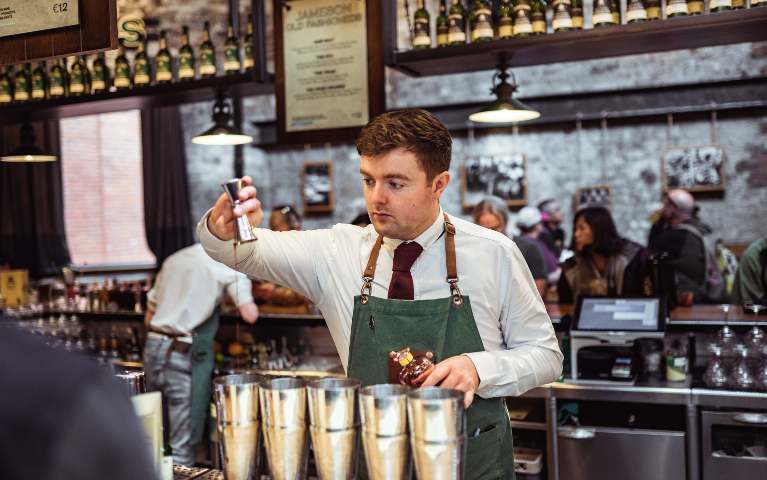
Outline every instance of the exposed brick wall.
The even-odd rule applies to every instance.
[[[73,263],[84,264],[151,262],[155,260],[146,243],[144,226],[140,118],[139,111],[129,111],[61,119],[60,127],[64,197],[65,224],[68,242]]]

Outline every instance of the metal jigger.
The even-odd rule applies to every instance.
[[[457,390],[435,387],[428,387],[410,391],[407,402],[410,431],[416,474],[418,478],[433,478],[462,480],[464,476],[466,441],[466,416],[463,402],[464,394]]]
[[[319,480],[344,480],[356,478],[359,436],[358,394],[361,382],[354,379],[325,378],[311,382],[307,387],[311,428],[310,430]]]
[[[240,244],[257,240],[257,239],[251,228],[247,215],[243,215],[235,219],[236,226],[234,230],[234,244]],[[221,185],[228,196],[232,209],[241,203],[238,196],[239,192],[243,187],[242,180],[237,178],[228,181]]]
[[[263,430],[268,464],[272,480],[293,480],[306,478],[308,454],[308,440],[306,420],[306,382],[300,379],[292,378],[278,378],[265,381],[261,384],[259,394],[263,419]]]
[[[407,393],[409,389],[403,385],[385,384],[366,387],[360,391],[360,407],[362,427],[362,440],[367,472],[370,480],[406,480],[411,477],[412,469],[412,464],[410,460],[410,449],[407,420]]]
[[[217,412],[217,429],[219,437],[220,452],[223,464],[224,475],[226,480],[256,480],[260,479],[259,468],[260,429],[258,392],[260,383],[265,379],[261,376],[252,374],[236,374],[219,377],[213,380],[215,401]]]
[[[145,375],[143,371],[122,371],[115,374],[115,376],[124,387],[126,392],[131,396],[141,394],[146,392]]]

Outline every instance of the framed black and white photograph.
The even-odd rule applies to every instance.
[[[725,155],[722,147],[714,145],[699,146],[672,147],[665,150],[662,157],[662,186],[664,191],[675,188],[681,188],[693,192],[709,192],[724,191],[725,187],[724,165]]]
[[[587,207],[600,206],[608,208],[611,208],[612,198],[611,187],[607,185],[595,185],[577,189],[575,196],[574,207],[574,211]]]
[[[334,195],[332,165],[331,161],[323,161],[321,162],[305,162],[302,171],[302,181],[301,186],[303,206],[303,211],[307,213],[331,213],[334,208]]]
[[[515,153],[507,154],[468,156],[461,167],[461,198],[462,208],[466,211],[473,209],[484,197],[492,195],[505,200],[508,207],[521,207],[527,204],[526,158],[523,154]]]

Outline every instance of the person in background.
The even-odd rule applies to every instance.
[[[258,309],[252,298],[250,280],[244,275],[210,258],[199,243],[175,252],[165,260],[152,288],[148,294],[148,306],[144,321],[148,331],[144,355],[144,366],[147,391],[161,391],[167,408],[170,429],[169,442],[172,448],[174,463],[192,467],[195,459],[195,448],[202,438],[211,392],[211,377],[214,366],[213,342],[218,328],[218,307],[226,292],[236,305],[243,320],[253,325],[258,317]]]
[[[105,370],[87,357],[49,347],[33,336],[2,324],[2,313],[0,309],[0,431],[0,479],[66,480],[113,480],[156,479],[156,472],[145,441],[146,435],[123,388],[107,375]]]
[[[366,211],[362,213],[361,213],[354,218],[350,223],[350,224],[358,226],[363,228],[371,224],[369,215]]]
[[[562,272],[558,286],[559,302],[564,303],[575,303],[580,295],[620,297],[646,296],[652,293],[648,269],[649,250],[636,243],[621,237],[618,233],[610,212],[604,207],[596,206],[582,209],[577,212],[574,220],[572,248],[576,255],[563,263]]]
[[[672,189],[664,196],[662,208],[654,214],[656,221],[651,229],[648,244],[650,251],[657,254],[665,252],[668,256],[669,262],[676,270],[677,289],[682,296],[691,292],[694,303],[718,303],[724,300],[726,286],[712,246],[707,245],[705,237],[712,230],[698,218],[698,209],[691,194],[683,189]]]
[[[474,222],[479,225],[498,232],[507,235],[508,214],[508,210],[504,201],[497,197],[487,197],[477,204],[472,213]],[[512,238],[520,250],[530,270],[540,295],[545,299],[545,295],[547,284],[547,269],[543,254],[538,246],[528,239],[521,237]]]
[[[302,220],[301,216],[293,206],[290,205],[276,206],[272,211],[269,218],[269,228],[274,231],[288,231],[301,230],[302,226]]]
[[[563,219],[563,214],[559,202],[554,199],[549,198],[538,203],[537,207],[541,214],[543,224],[543,228],[539,238],[559,261],[560,256],[565,245],[565,233],[561,226]]]
[[[520,209],[517,216],[516,225],[520,232],[522,238],[534,244],[539,250],[543,256],[545,263],[548,283],[552,285],[556,284],[559,278],[561,271],[557,257],[554,254],[540,238],[545,228],[542,223],[542,216],[540,212],[536,207],[531,206],[527,206]]]
[[[733,292],[733,300],[735,304],[743,305],[750,303],[754,304],[767,305],[767,237],[752,242],[741,257],[737,272],[735,278]]]

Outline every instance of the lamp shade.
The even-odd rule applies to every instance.
[[[252,137],[236,129],[232,125],[232,117],[230,108],[227,101],[219,97],[214,104],[212,118],[214,125],[210,128],[192,138],[192,143],[203,145],[226,146],[238,145],[250,143],[254,140]]]
[[[0,161],[5,162],[28,163],[53,162],[57,160],[56,156],[44,151],[35,144],[35,139],[34,130],[28,122],[22,125],[20,132],[20,141],[19,146],[0,157]]]
[[[474,122],[483,123],[516,123],[536,119],[540,117],[540,113],[534,110],[522,102],[512,97],[517,89],[516,83],[513,78],[511,84],[506,81],[509,75],[506,71],[506,66],[504,61],[498,65],[497,71],[493,79],[494,87],[490,90],[496,97],[496,101],[484,107],[480,110],[470,115],[469,119]],[[496,86],[495,82],[497,77],[500,81]]]

